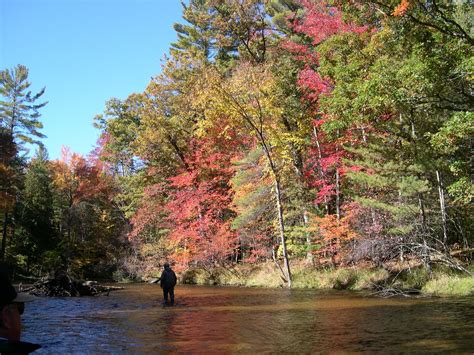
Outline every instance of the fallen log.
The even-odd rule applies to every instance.
[[[73,280],[70,276],[65,273],[60,273],[51,279],[43,279],[36,282],[29,287],[22,288],[21,291],[37,296],[58,297],[69,297],[94,296],[105,293],[108,295],[110,291],[123,289],[123,287],[109,286],[103,286],[94,281],[85,281]]]

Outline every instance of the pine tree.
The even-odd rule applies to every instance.
[[[7,69],[0,72],[0,94],[2,98],[0,102],[0,126],[5,129],[8,134],[15,139],[17,144],[23,142],[41,144],[35,139],[45,137],[39,130],[43,128],[42,123],[37,119],[41,116],[39,110],[47,104],[47,102],[36,104],[36,101],[45,93],[45,88],[41,89],[37,94],[33,94],[28,90],[31,84],[28,80],[28,69],[22,65],[18,65],[13,69]]]
[[[38,263],[41,259],[43,252],[53,249],[56,243],[56,233],[53,226],[53,197],[52,186],[53,182],[49,165],[47,152],[44,148],[40,148],[30,163],[25,176],[24,189],[22,193],[19,210],[20,212],[19,221],[23,231],[15,242],[20,253],[27,256],[27,270],[28,272],[32,263]]]
[[[28,90],[31,84],[28,80],[28,69],[22,65],[18,65],[13,69],[6,69],[0,72],[0,127],[3,140],[8,143],[4,146],[2,145],[2,162],[7,170],[12,171],[12,165],[15,160],[9,154],[14,146],[14,151],[22,148],[22,143],[29,143],[42,144],[35,138],[42,138],[46,137],[39,131],[43,126],[38,119],[40,116],[39,110],[46,105],[46,102],[36,104],[36,102],[44,93],[45,89],[40,90],[37,94],[33,94]],[[4,209],[3,218],[3,231],[2,248],[0,254],[0,258],[4,258],[6,244],[7,234],[10,218],[8,209]],[[11,190],[14,187],[10,185],[4,188]],[[9,180],[9,184],[13,184],[13,180]]]
[[[183,10],[183,18],[188,24],[175,23],[173,27],[177,33],[178,39],[177,41],[171,44],[170,52],[174,56],[179,56],[179,53],[186,52],[191,55],[200,57],[206,60],[210,59],[214,51],[212,38],[210,28],[210,22],[212,15],[206,0],[191,0],[188,6],[182,2]]]
[[[0,131],[0,206],[1,216],[3,220],[2,236],[2,240],[0,252],[0,260],[3,260],[5,256],[5,252],[7,244],[7,238],[10,215],[14,209],[16,198],[16,188],[18,177],[14,168],[14,163],[17,152],[17,147],[9,133],[5,129],[1,128]]]

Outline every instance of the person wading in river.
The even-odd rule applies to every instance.
[[[171,268],[169,263],[164,263],[164,269],[161,275],[160,280],[160,285],[163,290],[163,304],[166,305],[168,304],[168,294],[170,297],[170,305],[172,306],[174,303],[174,288],[176,284],[177,280],[176,274],[174,272]]]
[[[0,354],[25,354],[34,351],[42,346],[39,345],[20,341],[21,333],[21,316],[25,310],[24,303],[34,300],[36,298],[25,293],[18,293],[10,282],[6,270],[2,267],[0,267]]]

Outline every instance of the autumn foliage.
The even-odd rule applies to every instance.
[[[144,159],[148,179],[140,205],[132,219],[133,227],[129,236],[134,240],[148,240],[153,235],[169,247],[159,258],[176,260],[180,267],[242,261],[255,261],[283,257],[287,246],[291,258],[304,257],[309,261],[330,259],[332,263],[344,263],[364,240],[422,240],[428,216],[424,203],[435,206],[437,197],[426,189],[432,176],[418,152],[430,143],[418,137],[428,137],[430,128],[411,118],[418,106],[412,102],[428,86],[405,84],[406,77],[432,79],[406,57],[411,47],[395,39],[403,32],[396,19],[415,9],[409,1],[379,3],[299,0],[289,5],[265,5],[257,1],[248,3],[248,8],[238,8],[230,3],[207,2],[202,6],[193,3],[185,11],[189,25],[177,27],[181,38],[173,47],[172,58],[166,64],[164,73],[154,82],[153,101],[144,102],[154,109],[141,112],[144,129],[136,153]],[[280,32],[260,21],[262,10],[268,10]],[[423,32],[427,29],[415,22],[411,25]],[[162,142],[159,149],[153,146],[153,141]],[[441,226],[434,216],[430,223]],[[151,152],[161,153],[159,158]],[[160,157],[167,157],[169,164]]]
[[[423,250],[448,251],[453,242],[468,247],[472,242],[472,181],[471,177],[472,133],[472,43],[469,2],[425,3],[406,0],[332,1],[315,0],[273,1],[249,0],[239,1],[192,0],[182,5],[185,23],[175,25],[178,36],[163,64],[161,73],[153,78],[144,92],[108,101],[103,114],[94,119],[101,133],[98,149],[86,158],[65,150],[62,159],[48,163],[53,183],[54,225],[61,249],[48,251],[50,260],[85,272],[93,269],[98,260],[111,260],[115,272],[134,278],[146,278],[155,273],[165,261],[174,261],[176,270],[272,260],[282,272],[282,280],[291,285],[290,260],[303,259],[310,265],[404,258],[407,254],[426,263],[429,258]],[[22,204],[21,183],[21,169],[16,171],[6,144],[0,157],[0,176],[6,225],[10,223],[9,214]],[[29,243],[36,243],[24,227],[20,246],[27,251]],[[31,191],[36,180],[33,173]]]

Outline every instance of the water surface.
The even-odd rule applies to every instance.
[[[42,298],[29,304],[23,316],[24,325],[23,339],[44,345],[37,353],[164,353],[168,352],[231,353],[265,353],[365,352],[472,352],[474,348],[474,298],[448,299],[433,298],[429,299],[403,298],[381,299],[358,293],[329,291],[218,287],[178,286],[175,291],[177,303],[175,307],[162,307],[160,286],[149,284],[130,284],[123,290],[111,292],[109,296],[70,298]]]

